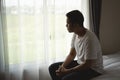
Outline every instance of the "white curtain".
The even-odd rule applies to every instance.
[[[66,18],[65,14],[70,11],[76,9],[80,10],[83,14],[85,18],[85,22],[84,24],[89,30],[89,15],[88,0],[1,0],[1,4],[0,23],[0,64],[1,62],[0,67],[1,72],[5,72],[7,76],[7,80],[51,80],[48,71],[48,67],[51,63],[64,60],[66,56],[69,52],[72,34],[68,34],[66,27]]]

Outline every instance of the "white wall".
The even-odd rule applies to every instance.
[[[115,52],[120,51],[120,0],[102,0],[102,7],[101,20],[100,29],[100,33],[101,43],[104,54],[106,54]]]

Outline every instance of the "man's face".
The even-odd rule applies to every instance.
[[[69,18],[67,18],[66,23],[67,30],[70,32],[73,32],[74,30],[73,24],[71,23],[70,22]]]

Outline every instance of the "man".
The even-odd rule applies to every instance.
[[[52,80],[90,80],[90,79],[99,75],[102,74],[103,70],[103,65],[102,54],[101,47],[99,41],[94,33],[86,29],[83,24],[84,20],[84,18],[81,12],[77,10],[74,10],[66,14],[67,18],[67,23],[66,25],[67,29],[70,33],[73,32],[74,34],[72,39],[71,48],[69,55],[67,57],[64,62],[60,62],[52,64],[49,68],[49,71],[52,78]],[[75,59],[76,56],[77,58],[77,60],[73,60]]]

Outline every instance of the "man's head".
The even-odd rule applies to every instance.
[[[66,15],[69,20],[71,24],[80,24],[78,25],[83,26],[84,19],[83,15],[80,11],[76,10],[75,10],[68,12]]]
[[[75,27],[78,26],[82,28],[83,28],[84,17],[83,16],[81,12],[77,10],[72,10],[74,11],[69,12],[66,14],[67,20],[67,25],[66,25],[69,32],[74,32]]]

